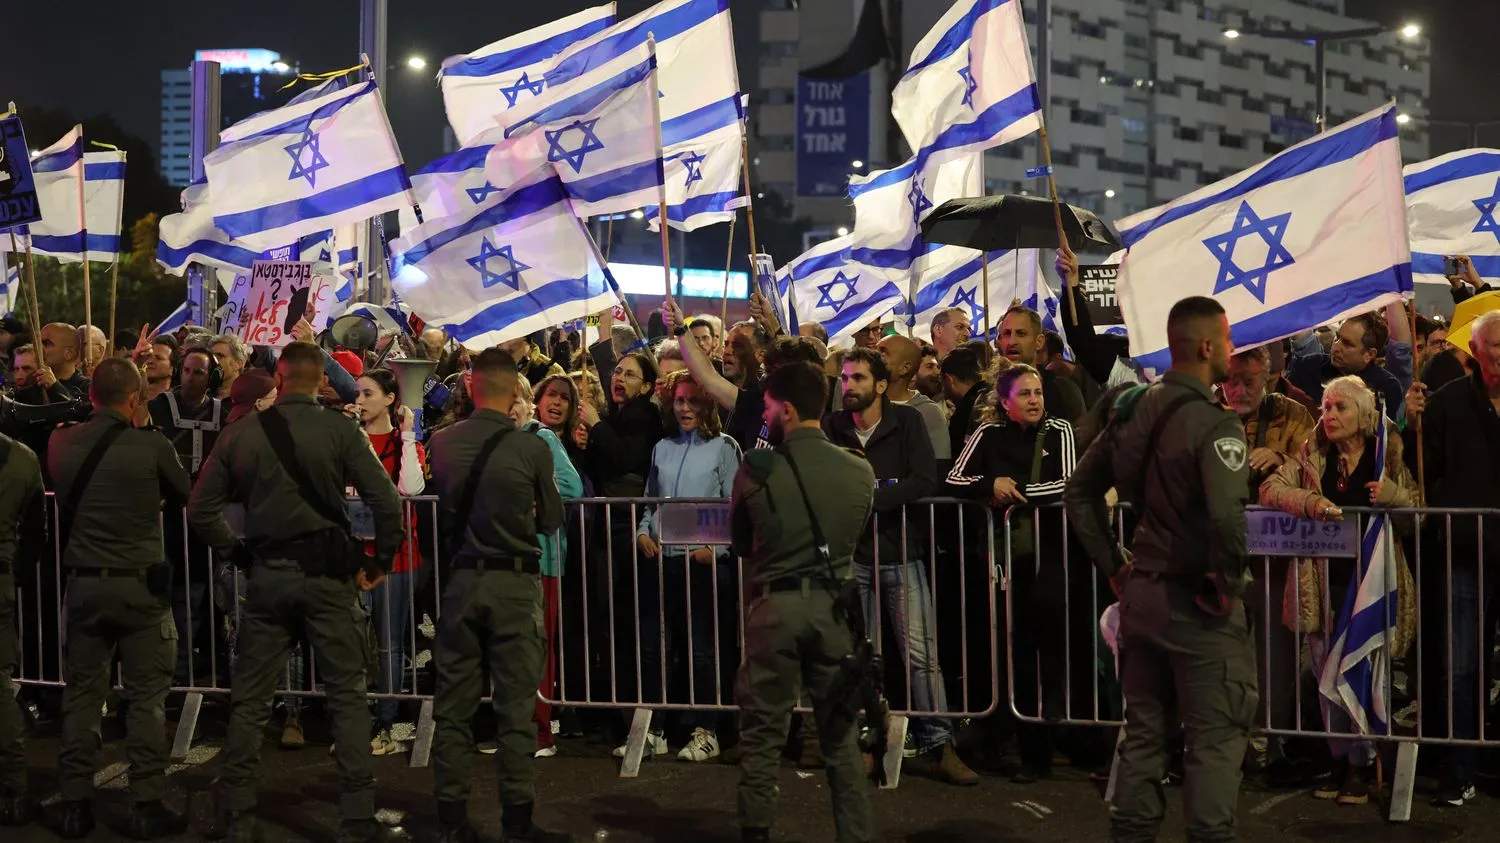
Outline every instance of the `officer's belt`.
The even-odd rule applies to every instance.
[[[480,572],[491,572],[506,571],[537,575],[541,573],[539,560],[531,557],[506,557],[502,556],[482,558],[468,557],[455,559],[452,566],[454,570],[472,570]]]
[[[840,585],[825,578],[788,576],[775,579],[758,585],[757,594],[761,596],[768,594],[795,591],[801,591],[808,593],[815,591],[826,593],[839,591]]]
[[[114,578],[119,579],[130,579],[144,582],[148,576],[148,568],[93,567],[85,567],[77,566],[68,568],[68,572],[71,577],[86,577],[106,579]]]

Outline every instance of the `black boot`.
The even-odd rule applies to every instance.
[[[437,843],[477,843],[479,838],[475,829],[469,824],[467,814],[467,802],[438,802],[438,813],[441,829]]]
[[[56,818],[55,831],[62,839],[80,839],[86,836],[96,827],[89,800],[70,800],[62,803]]]
[[[539,828],[532,821],[534,803],[529,802],[503,806],[501,821],[501,843],[572,843],[573,839],[571,833],[550,831]]]
[[[167,836],[183,834],[187,829],[188,824],[185,817],[166,808],[160,800],[137,802],[131,813],[126,831],[128,836],[137,840],[149,840]]]
[[[217,827],[218,839],[228,843],[260,843],[263,839],[260,834],[257,820],[252,811],[223,811],[216,822]]]
[[[742,843],[770,843],[770,828],[753,828],[747,827],[742,829]]]
[[[35,817],[35,805],[26,791],[0,790],[0,826],[17,826],[29,824]]]

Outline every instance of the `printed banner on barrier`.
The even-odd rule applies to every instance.
[[[1264,510],[1246,511],[1247,527],[1247,552],[1252,555],[1309,557],[1358,558],[1361,535],[1356,520],[1320,522],[1303,519],[1276,511]]]
[[[731,512],[728,502],[664,502],[658,507],[657,520],[662,543],[669,545],[727,545],[731,543]]]

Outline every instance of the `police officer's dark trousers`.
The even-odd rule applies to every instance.
[[[21,710],[16,701],[13,680],[19,665],[16,588],[14,579],[8,570],[0,574],[0,793],[18,794],[25,791],[27,784],[27,762],[23,741],[25,729]]]
[[[1167,762],[1167,741],[1172,725],[1180,720],[1185,737],[1184,782],[1187,839],[1193,843],[1234,840],[1242,761],[1258,701],[1255,657],[1242,604],[1237,601],[1229,617],[1215,618],[1197,607],[1190,579],[1135,571],[1130,577],[1120,604],[1121,632],[1120,656],[1126,723],[1111,826],[1111,840],[1120,843],[1156,840],[1165,810],[1162,782]]]
[[[64,715],[59,765],[64,801],[83,801],[93,798],[103,705],[110,687],[110,669],[117,652],[120,659],[124,701],[128,704],[126,749],[133,801],[159,801],[165,796],[168,750],[165,734],[164,702],[170,689],[178,641],[166,594],[154,594],[148,589],[145,570],[120,569],[72,575],[66,590],[67,636],[66,660],[68,680],[64,695]]]
[[[256,560],[251,570],[238,633],[239,655],[234,671],[230,722],[220,773],[223,789],[223,808],[231,812],[248,812],[255,807],[257,773],[265,723],[269,720],[278,680],[282,677],[290,648],[305,635],[316,653],[319,673],[325,688],[341,788],[340,811],[343,820],[367,820],[375,815],[375,792],[370,743],[371,718],[366,702],[366,619],[352,577],[309,576],[296,561],[284,559]]]
[[[829,783],[838,843],[866,843],[875,839],[869,787],[857,742],[852,699],[831,699],[829,694],[841,669],[842,660],[852,652],[852,641],[845,621],[834,613],[834,597],[822,586],[805,580],[803,589],[766,593],[749,606],[745,622],[745,658],[736,683],[736,699],[740,704],[742,760],[738,800],[739,819],[743,828],[772,828],[776,813],[781,748],[785,745],[793,707],[805,688],[811,703]]]
[[[532,717],[543,666],[545,637],[540,577],[534,561],[520,565],[502,563],[483,571],[472,568],[454,570],[445,582],[435,651],[437,682],[434,709],[435,731],[434,741],[435,795],[440,803],[467,803],[472,761],[476,753],[470,725],[483,695],[487,667],[496,717],[497,790],[502,807],[534,802],[536,724]]]

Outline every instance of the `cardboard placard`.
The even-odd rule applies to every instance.
[[[293,341],[291,329],[299,319],[306,318],[316,333],[324,328],[336,300],[335,278],[313,274],[313,263],[306,261],[255,261],[250,275],[238,274],[226,298],[220,330],[239,334],[248,345],[282,347]]]

